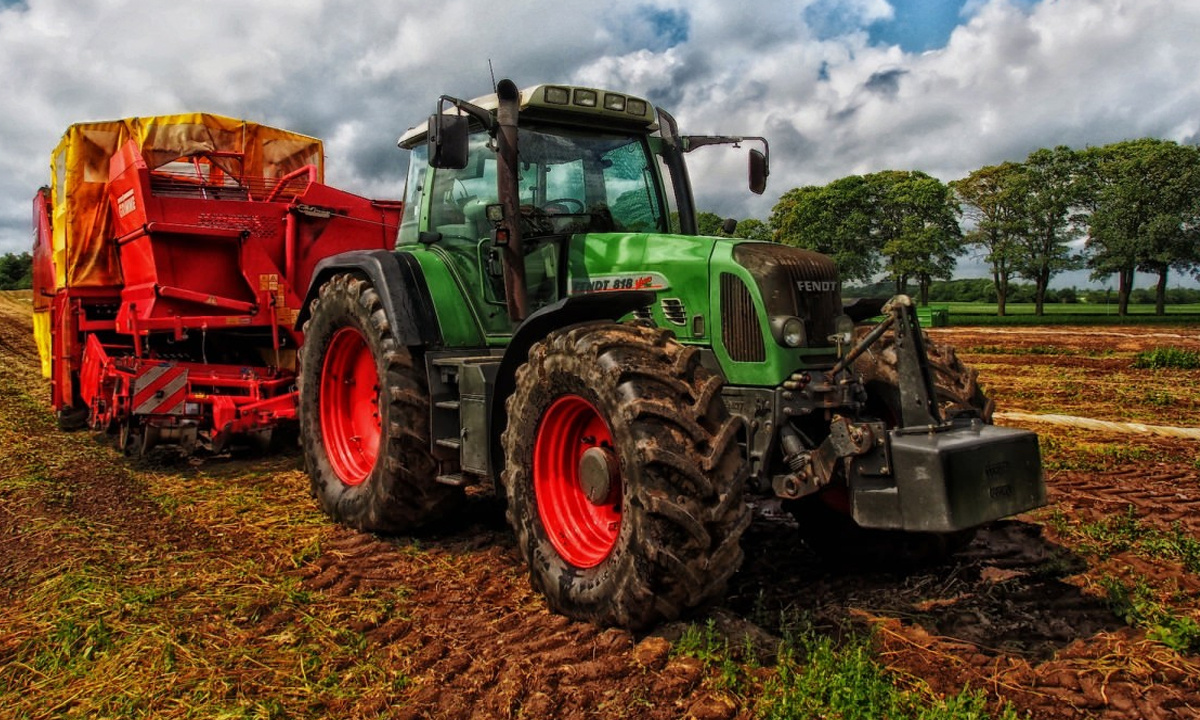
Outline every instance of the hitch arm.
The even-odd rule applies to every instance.
[[[942,421],[937,405],[935,392],[923,338],[913,303],[909,296],[901,294],[893,297],[883,308],[883,313],[888,316],[859,341],[830,371],[830,375],[834,376],[851,367],[854,361],[882,337],[887,330],[894,327],[895,345],[897,360],[898,389],[900,395],[901,427],[940,425]]]
[[[895,320],[895,341],[901,410],[901,427],[940,425],[942,421],[938,407],[923,337],[911,298],[906,295],[896,295],[885,306],[884,311],[890,313]]]

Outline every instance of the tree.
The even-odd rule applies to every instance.
[[[832,182],[825,186],[807,186],[786,191],[773,209],[769,222],[779,242],[820,252],[831,257],[837,266],[842,281],[868,283],[879,270],[879,259],[871,233],[874,209],[869,186],[862,176],[848,176]]]
[[[32,256],[28,251],[19,254],[11,253],[0,256],[0,290],[28,289],[32,287]]]
[[[1200,259],[1196,251],[1197,226],[1200,222],[1200,150],[1168,141],[1146,138],[1112,144],[1088,151],[1092,194],[1088,244],[1093,256],[1089,260],[1094,280],[1114,272],[1118,277],[1118,313],[1126,315],[1135,270],[1157,275],[1155,301],[1157,314],[1165,314],[1167,275],[1172,268],[1184,270],[1194,266]]]
[[[725,219],[715,213],[705,211],[697,212],[696,218],[697,224],[697,233],[702,236],[707,236],[720,237],[725,236],[723,226]]]
[[[950,279],[958,257],[963,251],[962,238],[957,217],[957,206],[948,187],[940,181],[920,171],[883,171],[865,177],[873,199],[873,215],[872,232],[876,245],[886,258],[885,269],[894,281],[897,294],[904,292],[910,278],[918,282],[920,303],[927,306],[930,285],[933,279]]]
[[[1082,258],[1072,251],[1068,243],[1079,235],[1078,214],[1086,200],[1086,185],[1081,178],[1079,155],[1065,145],[1051,149],[1040,149],[1030,154],[1023,165],[1020,177],[1023,185],[1018,191],[1024,198],[1024,229],[1018,238],[1013,269],[1015,273],[1033,282],[1035,287],[1035,315],[1043,315],[1047,288],[1051,278],[1061,272],[1082,267]]]
[[[1021,165],[1007,161],[999,165],[980,168],[966,177],[950,184],[963,208],[964,214],[975,226],[965,237],[965,244],[984,248],[985,259],[991,266],[998,316],[1005,316],[1010,277],[1017,254],[1019,241],[1025,231],[1024,218],[1024,191],[1027,186],[1023,183]]]
[[[753,218],[749,218],[739,222],[733,235],[738,238],[759,241],[771,241],[773,238],[771,229],[768,224],[760,220]]]

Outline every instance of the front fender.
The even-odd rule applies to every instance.
[[[408,347],[427,347],[441,345],[442,339],[430,291],[416,259],[409,253],[384,250],[363,250],[347,252],[325,258],[316,265],[301,311],[297,318],[295,328],[300,331],[311,314],[311,303],[318,296],[320,287],[334,275],[347,272],[361,276],[370,281],[378,293],[392,333],[398,343]]]

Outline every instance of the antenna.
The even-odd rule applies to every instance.
[[[489,70],[493,87],[493,92],[497,92],[497,85],[494,71],[491,58],[489,58],[488,61]]]

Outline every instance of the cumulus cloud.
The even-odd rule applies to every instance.
[[[1033,149],[1063,143],[1079,147],[1147,135],[1191,142],[1200,137],[1200,86],[1192,78],[1200,62],[1200,6],[1191,0],[1134,3],[1127,0],[969,0],[944,46],[912,53],[870,31],[898,16],[887,0],[766,0],[735,14],[720,0],[617,0],[604,6],[585,0],[496,3],[468,0],[428,3],[369,0],[155,3],[138,0],[0,0],[0,252],[22,251],[29,243],[29,203],[35,189],[48,181],[48,153],[69,123],[201,109],[278,125],[326,139],[329,182],[367,195],[398,197],[406,160],[394,141],[406,128],[430,114],[440,93],[471,97],[491,89],[490,60],[498,76],[523,84],[568,82],[625,89],[667,106],[688,133],[764,135],[772,140],[772,178],[766,197],[756,199],[744,190],[745,152],[706,147],[692,156],[699,206],[729,215],[766,217],[779,194],[793,187],[886,168],[921,169],[949,181],[985,164],[1022,159]]]

